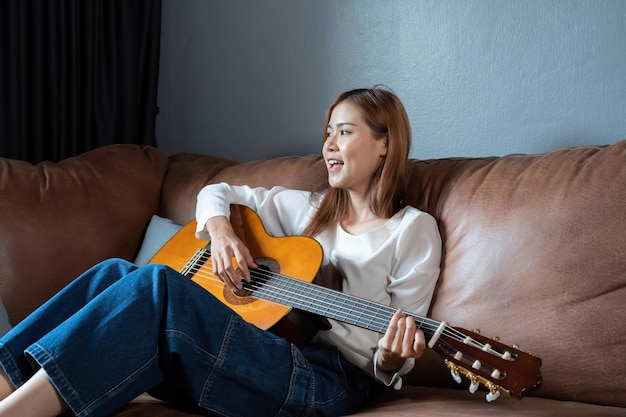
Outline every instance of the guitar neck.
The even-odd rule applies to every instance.
[[[243,282],[244,289],[251,292],[252,296],[353,325],[380,333],[385,333],[392,316],[397,310],[391,307],[321,286],[289,277],[260,269],[251,272],[252,282]],[[413,317],[417,325],[424,333],[427,340],[432,337],[440,326],[441,322],[415,314],[405,312],[405,315]]]

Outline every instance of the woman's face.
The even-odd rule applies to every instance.
[[[327,128],[327,137],[323,147],[323,156],[325,160],[328,172],[328,182],[331,187],[348,189],[349,191],[358,193],[363,196],[367,193],[372,175],[379,166],[387,150],[387,138],[378,139],[374,137],[371,130],[364,120],[358,107],[345,101],[340,103],[333,109]]]

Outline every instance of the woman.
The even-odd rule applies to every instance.
[[[320,194],[277,188],[270,190],[220,184],[207,186],[199,193],[197,206],[198,238],[211,239],[214,272],[228,287],[241,288],[241,279],[250,280],[250,269],[257,265],[228,220],[230,203],[245,204],[257,211],[270,235],[306,234],[318,240],[324,249],[326,262],[341,271],[343,291],[398,308],[384,336],[337,322],[300,349],[279,337],[250,325],[183,275],[159,264],[139,268],[122,260],[110,260],[93,267],[15,327],[0,342],[0,399],[0,416],[53,416],[68,410],[79,416],[107,416],[144,391],[167,401],[194,406],[219,415],[344,415],[357,411],[368,398],[374,380],[396,388],[425,348],[424,335],[402,310],[426,315],[439,271],[441,243],[434,218],[403,203],[405,165],[410,147],[410,129],[405,109],[394,93],[381,89],[361,89],[340,94],[328,108],[322,153],[328,169],[329,190]],[[240,269],[233,268],[233,257]]]

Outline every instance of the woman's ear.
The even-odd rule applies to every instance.
[[[388,135],[385,135],[384,139],[381,139],[382,144],[382,148],[380,156],[383,157],[384,157],[387,155],[387,151],[388,147],[389,139]]]

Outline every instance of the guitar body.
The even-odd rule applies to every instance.
[[[248,247],[256,263],[277,273],[297,278],[306,282],[312,282],[320,268],[324,253],[318,242],[311,238],[302,236],[272,237],[266,231],[258,215],[249,207],[232,205],[231,222],[237,234]],[[308,319],[288,314],[292,309],[287,306],[245,295],[235,295],[213,272],[210,258],[188,277],[211,293],[245,320],[264,330],[271,330],[298,345],[302,344],[304,339],[309,338],[311,330],[306,330]],[[207,246],[209,242],[200,240],[195,237],[196,221],[192,220],[168,241],[150,261],[150,263],[166,264],[181,273],[199,250]],[[298,334],[292,325],[296,327],[304,326],[305,334]]]

